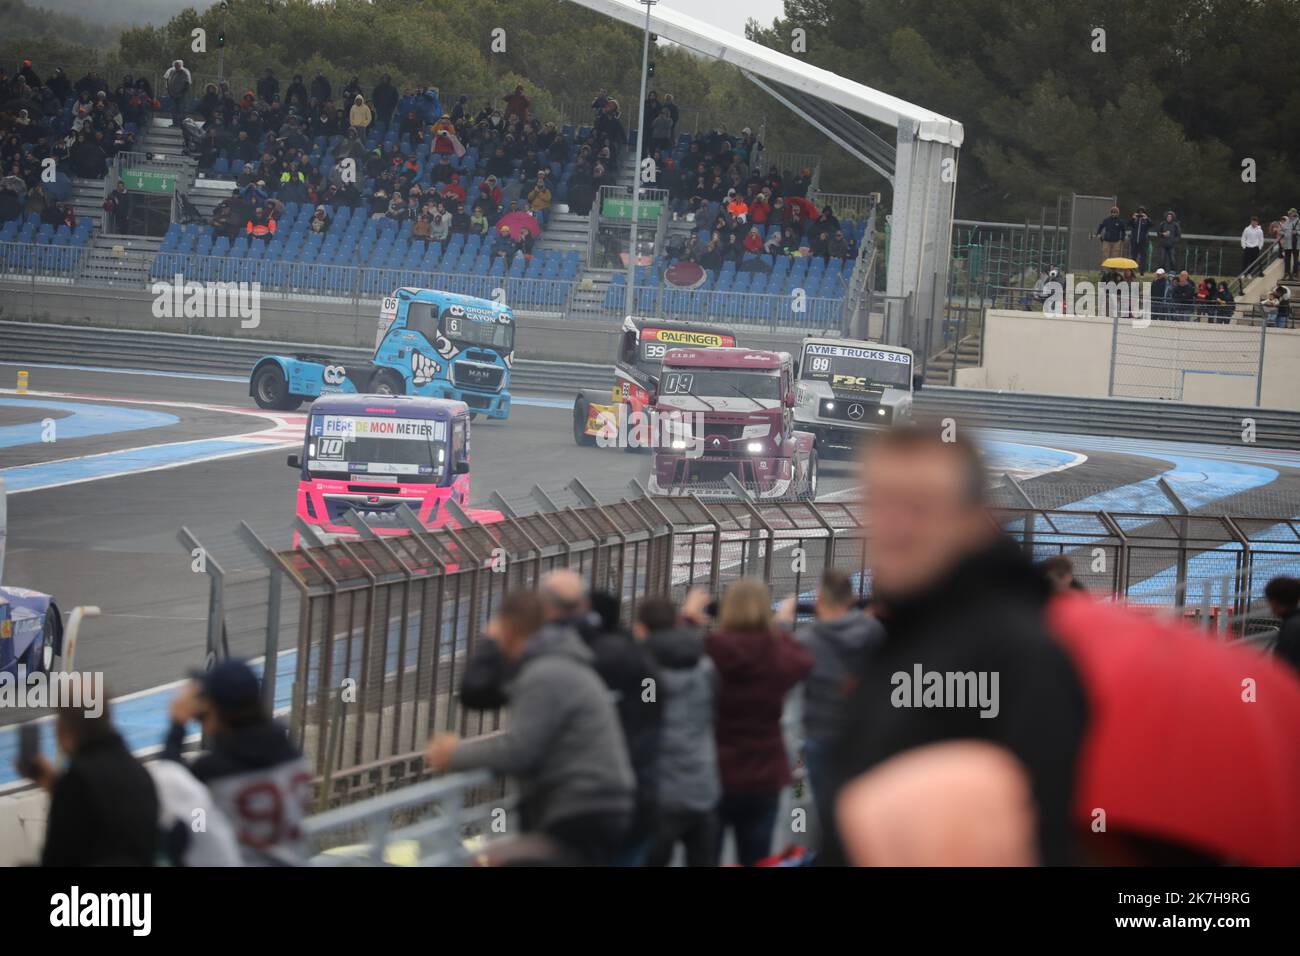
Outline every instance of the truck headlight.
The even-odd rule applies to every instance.
[[[687,448],[687,443],[683,440],[679,439],[672,440],[671,447],[675,450],[679,450]]]
[[[747,451],[752,454],[760,454],[763,450],[763,446],[761,442],[749,442],[747,446]]]
[[[834,402],[826,402],[826,411],[833,411],[835,407]]]
[[[880,416],[884,416],[886,413],[886,409],[882,407],[877,409],[877,414]]]

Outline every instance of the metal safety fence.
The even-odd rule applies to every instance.
[[[679,600],[694,586],[716,593],[742,575],[768,581],[775,601],[791,594],[810,599],[825,568],[849,570],[861,595],[870,595],[869,540],[856,500],[764,501],[745,496],[648,495],[635,483],[620,501],[601,503],[576,479],[558,493],[535,488],[526,501],[491,498],[499,519],[477,524],[451,503],[448,526],[429,533],[408,512],[396,514],[407,534],[379,533],[354,516],[355,537],[322,542],[308,525],[296,522],[297,539],[290,549],[266,543],[277,539],[242,526],[243,559],[226,560],[224,549],[185,532],[181,542],[190,555],[203,548],[212,581],[209,656],[263,651],[268,665],[267,702],[288,716],[293,736],[313,765],[322,810],[417,783],[426,777],[423,750],[431,733],[449,730],[472,736],[501,728],[504,715],[463,709],[457,692],[467,664],[505,593],[537,587],[541,576],[556,568],[574,568],[592,590],[617,595],[627,622],[648,595],[667,594]],[[1287,514],[1286,502],[1268,501],[1274,511],[1257,514],[1198,512],[1168,486],[1161,506],[1130,511],[1042,506],[1010,478],[998,486],[989,519],[1037,560],[1064,554],[1087,589],[1156,611],[1186,616],[1227,638],[1251,638],[1270,625],[1262,597],[1264,584],[1276,574],[1300,574],[1300,517]],[[474,799],[500,801],[499,789]]]

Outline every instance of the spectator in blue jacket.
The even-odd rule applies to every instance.
[[[1149,234],[1152,225],[1146,209],[1140,206],[1128,221],[1128,228],[1130,255],[1138,264],[1139,275],[1144,275],[1148,266]]]
[[[825,826],[833,811],[833,787],[830,775],[830,756],[840,729],[841,709],[856,684],[856,675],[864,656],[885,637],[883,625],[857,607],[857,596],[852,579],[846,572],[832,568],[824,573],[816,595],[815,620],[796,631],[796,639],[812,654],[813,666],[805,682],[803,702],[804,759],[820,826]],[[777,618],[787,624],[793,624],[797,600],[792,597],[784,601]]]

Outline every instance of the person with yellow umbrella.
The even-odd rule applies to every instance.
[[[1135,317],[1139,308],[1140,293],[1136,290],[1136,282],[1135,271],[1138,267],[1137,261],[1119,256],[1105,258],[1101,265],[1101,281],[1120,284],[1124,291],[1120,299],[1116,301],[1116,307],[1126,313],[1120,317],[1128,318]]]

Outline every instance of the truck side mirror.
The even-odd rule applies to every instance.
[[[658,399],[658,395],[657,390],[651,389],[648,394],[648,404],[653,407],[653,406],[657,405]]]
[[[918,374],[913,376],[913,387],[914,391],[920,391],[922,388],[924,383],[924,379],[923,375]]]
[[[286,463],[288,467],[300,470],[301,468],[301,461],[299,455],[293,454],[287,456]]]
[[[468,474],[470,471],[470,462],[462,460],[454,463],[453,473],[458,475],[463,474]]]

